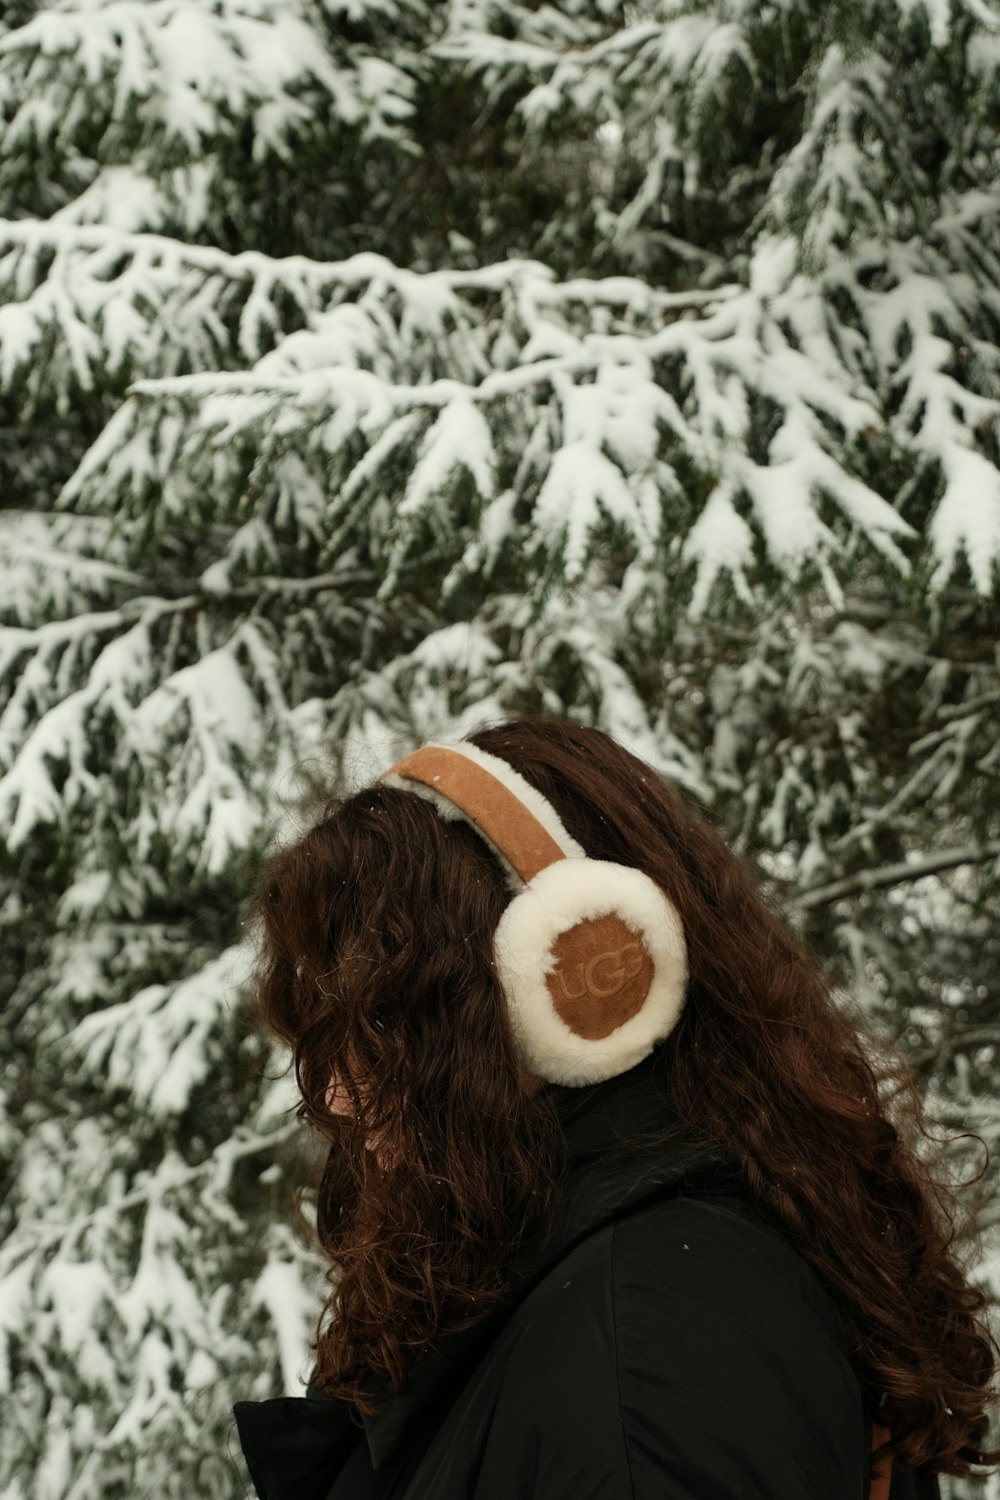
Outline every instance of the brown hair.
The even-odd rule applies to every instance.
[[[558,1189],[563,1141],[552,1088],[531,1089],[514,1052],[492,955],[492,936],[509,895],[495,857],[469,826],[443,818],[415,794],[381,784],[326,806],[319,822],[263,865],[252,904],[261,939],[254,986],[254,1014],[267,1031],[291,1046],[305,1115],[331,1143],[317,1188],[317,1237],[330,1265],[331,1291],[316,1326],[314,1385],[369,1412],[378,1381],[401,1387],[411,1358],[441,1330],[476,1323],[502,1295],[505,1270],[527,1235],[545,1221]],[[762,872],[732,851],[706,815],[609,736],[567,721],[537,717],[471,734],[472,743],[505,759],[544,795],[589,855],[643,869],[671,897],[683,920],[689,949],[690,987],[680,1023],[656,1056],[663,1088],[690,1139],[719,1146],[736,1165],[755,1206],[814,1266],[838,1301],[863,1387],[871,1398],[885,1394],[877,1419],[895,1435],[892,1451],[903,1464],[963,1475],[972,1463],[997,1463],[1000,1451],[983,1452],[997,1348],[984,1318],[985,1294],[971,1283],[955,1248],[960,1234],[975,1239],[951,1189],[919,1155],[919,1138],[930,1139],[919,1094],[901,1058],[875,1043],[838,1005],[820,961],[761,897]],[[330,1113],[324,1095],[335,1072],[357,1111],[353,1120]]]

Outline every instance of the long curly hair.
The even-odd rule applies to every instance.
[[[316,1235],[327,1262],[330,1291],[315,1328],[313,1385],[370,1413],[375,1389],[401,1388],[413,1357],[444,1330],[472,1325],[499,1300],[514,1252],[546,1221],[558,1194],[564,1143],[552,1089],[527,1076],[514,1050],[492,952],[492,936],[510,895],[497,861],[476,833],[408,791],[380,783],[326,806],[318,823],[263,864],[249,907],[259,941],[252,995],[254,1022],[291,1048],[303,1115],[329,1144],[316,1184]],[[978,1248],[969,1216],[920,1146],[931,1138],[918,1091],[900,1056],[874,1040],[835,1000],[833,980],[762,891],[766,878],[755,863],[734,853],[707,814],[607,735],[564,720],[532,717],[471,734],[471,743],[506,760],[545,796],[588,855],[644,870],[669,895],[685,924],[690,986],[680,1022],[656,1055],[659,1081],[688,1139],[723,1149],[756,1208],[815,1268],[837,1300],[863,1388],[894,1436],[890,1451],[901,1464],[953,1474],[1000,1461],[1000,1450],[983,1451],[998,1347],[988,1328],[985,1293],[971,1282],[962,1256]],[[352,1114],[335,1113],[326,1099],[333,1077]]]

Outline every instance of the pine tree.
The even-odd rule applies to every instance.
[[[368,778],[411,744],[520,710],[551,709],[612,730],[702,804],[739,850],[761,859],[777,898],[838,976],[845,1003],[863,1005],[908,1052],[938,1120],[1000,1142],[997,1105],[1000,449],[999,14],[982,0],[784,0],[561,1],[559,7],[413,0],[127,0],[40,10],[21,0],[0,21],[0,487],[0,820],[3,827],[0,1333],[0,1495],[68,1500],[243,1494],[228,1410],[233,1399],[300,1391],[322,1267],[289,1226],[289,1188],[311,1165],[289,1082],[256,1079],[266,1058],[241,1013],[241,899],[267,838],[302,823],[312,789]],[[997,1244],[1000,1194],[995,1171],[980,1183],[979,1219]]]

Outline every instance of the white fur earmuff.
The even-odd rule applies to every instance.
[[[528,1067],[543,1078],[570,1086],[596,1083],[634,1067],[674,1028],[684,1003],[687,981],[687,951],[680,916],[657,885],[641,871],[615,864],[583,858],[560,861],[542,870],[505,910],[494,939],[494,950],[507,997],[512,1028]],[[547,981],[555,966],[553,944],[559,936],[582,922],[614,914],[640,939],[653,963],[653,976],[641,1008],[603,1038],[589,1038],[578,1035],[556,1010]],[[607,992],[618,979],[627,983],[634,961],[627,952],[602,961],[602,954],[579,965],[578,988],[597,986]]]
[[[651,878],[637,869],[590,858],[565,829],[551,804],[505,761],[469,744],[429,745],[398,762],[382,779],[430,800],[444,817],[466,820],[482,836],[500,860],[514,897],[504,912],[493,941],[497,968],[507,1001],[511,1027],[526,1068],[547,1081],[573,1086],[597,1083],[635,1067],[674,1029],[683,1007],[688,981],[687,949],[681,919],[673,903]]]

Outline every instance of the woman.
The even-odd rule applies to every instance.
[[[756,880],[717,832],[649,768],[600,731],[540,718],[490,728],[451,748],[424,747],[366,790],[328,809],[322,821],[265,866],[254,903],[262,934],[256,1000],[264,1027],[292,1047],[304,1113],[331,1143],[318,1193],[317,1234],[330,1266],[331,1292],[317,1327],[315,1368],[305,1397],[235,1404],[241,1442],[260,1500],[861,1500],[938,1495],[934,1476],[1000,1460],[984,1447],[996,1349],[983,1318],[984,1300],[952,1253],[953,1203],[913,1149],[923,1125],[919,1097],[904,1069],[873,1062],[817,960],[763,903]]]

